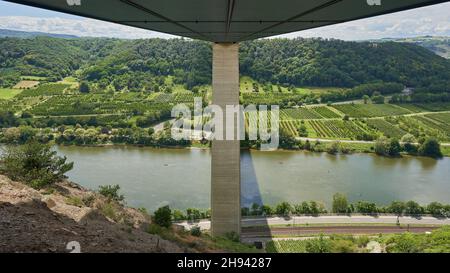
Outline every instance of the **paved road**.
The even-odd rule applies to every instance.
[[[312,216],[297,216],[289,218],[289,219],[281,217],[261,218],[246,218],[242,219],[242,227],[262,226],[273,225],[286,225],[327,224],[344,224],[349,225],[353,224],[357,225],[364,224],[374,224],[378,225],[383,224],[395,225],[397,222],[397,216],[378,216],[378,217],[359,215],[352,216],[320,216],[316,217]],[[417,218],[406,216],[399,217],[400,224],[405,225],[409,224],[412,225],[450,225],[450,218],[443,219],[427,216]],[[178,223],[188,229],[189,229],[193,226],[199,226],[200,228],[205,230],[210,229],[210,220],[200,220],[202,221],[192,223],[184,222]]]

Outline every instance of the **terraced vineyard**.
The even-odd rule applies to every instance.
[[[321,106],[317,107],[312,107],[309,109],[315,112],[321,116],[325,118],[340,118],[341,116],[329,108],[325,106]]]
[[[429,112],[446,111],[450,111],[450,103],[429,103],[425,104],[421,103],[423,104],[414,104],[415,106],[420,108],[424,110],[421,112]]]
[[[280,129],[283,130],[292,136],[297,137],[299,136],[298,132],[297,128],[298,129],[300,125],[300,121],[290,120],[282,120],[280,123]]]
[[[371,119],[367,120],[367,125],[372,128],[381,132],[385,136],[389,138],[393,137],[399,139],[407,133],[403,130],[396,126],[388,122],[383,119]]]
[[[310,108],[305,108],[301,107],[303,108],[291,109],[283,109],[280,114],[282,118],[282,119],[291,120],[312,119],[320,119],[324,118]]]
[[[449,139],[447,135],[442,130],[442,128],[438,127],[434,124],[430,122],[430,120],[423,116],[418,116],[404,117],[406,116],[386,118],[386,121],[394,125],[399,127],[400,129],[413,135],[417,138],[428,136],[433,137],[441,141],[448,141]]]
[[[16,97],[21,98],[26,97],[43,96],[48,96],[61,95],[66,88],[70,87],[70,85],[64,84],[43,84],[34,89],[27,89],[22,92]]]
[[[364,129],[363,128],[363,124],[357,121],[328,120],[312,120],[308,122],[317,134],[317,136],[321,138],[342,139],[362,139],[365,134],[371,133]]]
[[[273,93],[261,93],[263,94],[255,93],[241,93],[242,104],[247,105],[251,104],[260,105],[260,104],[267,105],[283,105],[287,101],[298,101],[302,100],[305,96],[300,94],[290,93],[279,93],[275,92]]]
[[[354,118],[359,117],[378,117],[400,115],[410,114],[414,112],[409,110],[395,105],[387,104],[341,104],[339,105],[333,105],[332,107],[349,116]]]
[[[283,109],[280,114],[283,119],[289,120],[293,120],[316,119],[324,119],[341,118],[341,116],[332,110],[325,106],[319,106],[315,107],[304,107],[289,109]]]
[[[86,95],[74,95],[54,96],[34,107],[31,111],[34,114],[40,116],[54,116],[77,115],[109,114],[136,113],[142,113],[140,114],[162,111],[170,111],[171,107],[169,103],[155,103],[151,101],[142,100],[138,101],[133,99],[129,101],[120,95],[111,97],[105,94],[90,94]]]
[[[443,134],[445,138],[450,138],[450,123],[446,120],[450,119],[450,114],[429,114],[431,115],[419,116],[413,117],[418,120],[426,126],[433,129],[437,130]]]

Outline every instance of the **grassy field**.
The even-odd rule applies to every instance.
[[[19,89],[1,88],[0,89],[0,99],[2,99],[7,100],[12,98],[21,93],[24,90]]]

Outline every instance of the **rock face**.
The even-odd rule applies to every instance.
[[[74,250],[84,252],[182,252],[183,248],[174,243],[162,239],[156,235],[152,235],[144,231],[150,223],[149,216],[135,209],[123,207],[119,204],[109,202],[106,198],[70,182],[66,181],[59,183],[50,189],[38,191],[0,175],[0,252],[70,252]],[[109,213],[105,213],[107,207]]]

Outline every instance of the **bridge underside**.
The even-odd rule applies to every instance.
[[[311,1],[287,0],[171,0],[157,1],[125,0],[5,0],[13,2],[58,11],[171,34],[218,43],[213,45],[213,103],[221,106],[239,103],[239,78],[238,45],[232,43],[308,29],[359,19],[445,2],[445,0],[318,0]],[[239,141],[212,141],[212,176],[211,181],[212,231],[213,235],[220,235],[232,231],[240,233],[240,154]]]

